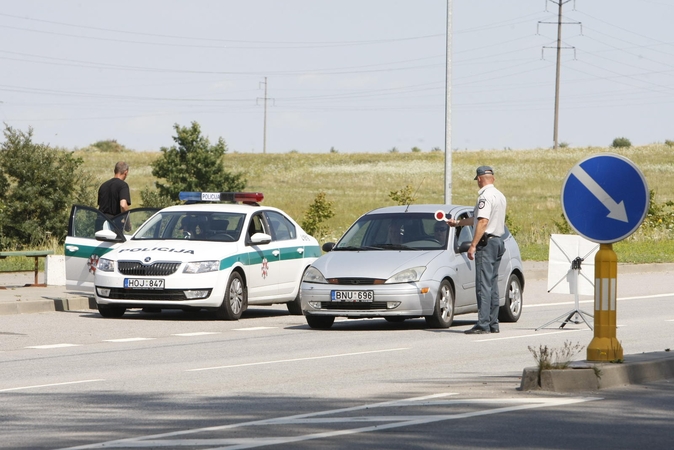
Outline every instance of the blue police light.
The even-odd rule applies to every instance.
[[[263,193],[257,192],[179,192],[179,199],[188,203],[199,202],[231,202],[254,203],[261,202],[264,198]]]

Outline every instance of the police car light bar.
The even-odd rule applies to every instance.
[[[261,202],[264,197],[263,193],[257,192],[179,192],[179,198],[181,201],[192,202],[232,202],[255,203]]]

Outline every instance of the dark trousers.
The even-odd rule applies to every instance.
[[[499,237],[492,237],[483,245],[478,245],[475,256],[476,274],[476,284],[475,282],[478,311],[478,321],[475,327],[485,330],[498,327],[499,298],[498,285],[498,275],[501,259],[505,251],[505,246],[503,240]]]

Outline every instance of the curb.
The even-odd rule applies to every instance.
[[[19,300],[14,302],[0,302],[0,315],[26,314],[31,313],[72,311],[77,310],[97,309],[96,303],[94,297],[87,297],[75,296],[73,297],[23,301]]]
[[[674,378],[674,353],[666,351],[624,356],[624,363],[598,363],[583,361],[573,363],[569,369],[543,370],[540,375],[540,385],[538,378],[539,371],[537,367],[524,368],[520,390],[527,391],[539,390],[557,392],[573,392],[603,389],[634,384],[641,384]]]

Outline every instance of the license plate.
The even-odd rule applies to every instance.
[[[146,279],[128,278],[124,278],[124,288],[131,289],[164,289],[164,279]]]
[[[374,292],[371,290],[345,290],[347,291],[331,290],[331,300],[340,302],[374,302]]]

